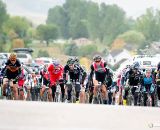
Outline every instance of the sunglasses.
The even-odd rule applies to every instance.
[[[17,61],[15,59],[11,59],[12,63],[13,62]]]
[[[101,60],[98,60],[94,62],[98,63],[101,62],[99,61]]]
[[[74,65],[72,64],[67,65],[70,67],[71,67]]]

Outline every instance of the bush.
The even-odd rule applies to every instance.
[[[12,44],[12,48],[24,48],[25,47],[24,40],[22,39],[14,39]]]
[[[64,51],[66,55],[75,56],[79,55],[78,54],[78,51],[79,49],[77,45],[73,43],[72,44],[68,44],[64,46]]]
[[[79,50],[80,51],[78,51],[80,56],[85,56],[83,57],[87,56],[90,56],[94,54],[96,51],[97,53],[97,46],[95,45],[87,45],[85,46],[81,46]]]
[[[39,50],[38,53],[38,57],[49,57],[49,55],[47,51],[46,50],[42,51],[44,50]]]

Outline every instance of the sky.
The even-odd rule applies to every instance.
[[[53,7],[57,5],[61,5],[66,1],[64,0],[2,0],[7,6],[7,10],[9,14],[14,15],[25,16],[29,19],[33,21],[32,22],[36,24],[45,23],[45,21],[47,17],[48,9]],[[127,16],[130,17],[134,18],[134,19],[143,14],[144,14],[146,9],[152,7],[156,9],[160,9],[160,0],[89,0],[91,1],[99,3],[99,4],[103,2],[107,4],[116,4],[120,7],[125,11]]]

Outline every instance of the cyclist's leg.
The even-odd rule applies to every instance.
[[[146,86],[144,86],[143,98],[143,102],[144,106],[147,106],[147,99],[148,99],[147,95],[147,91],[148,91]]]
[[[107,104],[107,92],[108,94],[106,87],[106,85],[102,84],[101,88],[102,86],[101,90],[102,88],[102,93],[103,103],[106,104]]]
[[[124,90],[123,99],[123,105],[127,105],[127,99],[129,92],[130,87],[128,86],[129,87],[124,87],[124,88],[123,92]]]
[[[85,87],[81,86],[80,95],[80,103],[85,103],[86,98]]]
[[[31,100],[31,86],[29,85],[26,86],[27,90],[27,97],[26,98],[28,101]]]
[[[159,108],[160,106],[160,85],[157,85],[157,91],[158,101],[157,101]]]
[[[93,91],[94,97],[97,97],[98,83],[98,81],[94,79],[93,81],[94,87]]]
[[[14,99],[14,100],[18,100],[18,85],[17,81],[10,81],[10,86],[13,86]]]
[[[62,102],[64,102],[65,89],[64,86],[63,80],[62,78],[59,82],[61,83],[59,84],[61,88],[62,98]]]
[[[137,106],[138,96],[135,92],[137,88],[133,86],[131,89],[131,92],[133,96],[134,100],[134,105]]]
[[[89,103],[92,103],[93,96],[93,92],[94,88],[93,86],[90,86],[89,91]]]
[[[6,89],[8,81],[8,78],[4,78],[3,81],[2,90],[3,94],[1,95],[6,96]]]
[[[21,88],[18,88],[19,96],[19,100],[24,100],[25,99],[24,94],[23,87],[19,87]]]
[[[46,87],[46,85],[44,85],[41,87],[40,94],[41,100],[43,97],[43,95],[45,91]]]
[[[66,84],[67,96],[67,100],[70,101],[71,100],[71,96],[72,86],[71,84]]]
[[[79,82],[76,82],[75,88],[76,94],[76,101],[79,101],[80,91],[81,87]]]
[[[55,85],[51,87],[52,91],[52,98],[54,102],[55,97],[56,87]]]
[[[53,88],[49,87],[48,92],[48,98],[51,103],[53,101],[52,94],[52,89]]]
[[[120,105],[124,104],[123,103],[122,95],[123,87],[121,84],[119,87],[119,91],[118,94],[119,92],[118,103]]]

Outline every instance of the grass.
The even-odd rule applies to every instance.
[[[51,58],[55,58],[59,59],[62,64],[65,64],[68,58],[68,56],[66,56],[63,52],[62,45],[58,44],[51,44],[48,46],[45,45],[47,44],[39,43],[35,43],[37,44],[33,44],[29,46],[30,48],[34,49],[33,55],[32,53],[33,58],[36,58],[38,54],[38,53],[40,50],[45,51],[47,51],[49,55]]]

